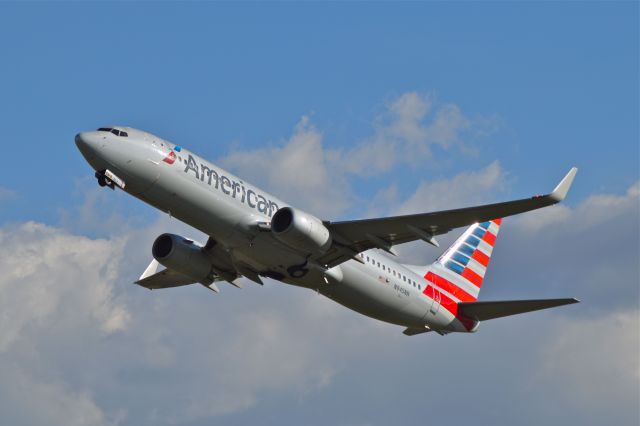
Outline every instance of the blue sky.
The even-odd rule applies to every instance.
[[[443,422],[451,419],[437,408],[459,409],[456,393],[475,401],[459,417],[482,424],[515,422],[523,412],[532,423],[637,423],[638,332],[639,27],[638,2],[280,3],[55,3],[0,3],[0,112],[6,161],[0,172],[0,233],[7,276],[0,283],[0,313],[10,317],[0,339],[1,379],[46,400],[55,393],[55,402],[24,414],[20,392],[0,387],[15,424],[40,424],[69,409],[87,413],[84,424],[191,424],[286,423],[388,424],[398,419],[411,423],[425,421],[425,410]],[[372,323],[328,302],[311,302],[305,292],[272,283],[261,289],[227,290],[212,302],[191,288],[150,295],[128,285],[145,268],[152,239],[169,228],[194,233],[123,193],[99,190],[72,140],[76,132],[114,123],[145,129],[199,153],[289,201],[328,219],[416,212],[531,195],[549,190],[574,165],[581,169],[565,206],[513,221],[498,249],[486,298],[578,296],[584,304],[563,312],[488,324],[477,335],[403,339],[396,328]],[[621,355],[605,367],[584,333],[584,324],[602,334],[595,341]],[[406,261],[427,262],[440,253],[416,243],[402,250]],[[589,387],[581,376],[588,371],[608,384],[613,401]],[[25,260],[34,251],[41,261],[18,268]],[[154,359],[148,368],[137,358],[141,353]],[[546,395],[548,387],[576,398]],[[177,402],[157,388],[180,392]],[[283,170],[284,158],[301,166]],[[229,372],[220,375],[216,355]],[[495,406],[496,399],[508,402],[506,410]],[[247,318],[262,324],[247,330]],[[45,278],[46,297],[37,291]],[[202,322],[218,325],[201,332]],[[250,353],[264,350],[264,361]],[[284,321],[297,315],[299,325]],[[568,363],[576,355],[585,362]]]
[[[4,64],[0,73],[2,87],[1,114],[12,119],[3,132],[15,156],[22,157],[39,150],[26,168],[22,161],[9,161],[2,184],[20,195],[4,214],[15,220],[26,210],[36,212],[42,196],[39,179],[25,177],[28,168],[44,173],[52,164],[65,164],[47,178],[64,188],[87,170],[71,143],[75,132],[108,123],[125,123],[150,130],[216,159],[226,155],[233,145],[248,149],[275,143],[287,136],[301,115],[312,114],[312,120],[323,133],[326,146],[346,146],[371,134],[371,123],[391,98],[407,91],[433,94],[443,102],[454,102],[466,115],[494,118],[491,134],[482,140],[482,155],[475,158],[447,158],[448,166],[435,172],[427,165],[382,178],[406,182],[408,192],[418,178],[446,175],[487,158],[498,158],[509,171],[517,172],[519,195],[541,190],[538,183],[553,170],[556,177],[574,163],[582,168],[575,195],[586,195],[590,189],[613,190],[627,186],[638,176],[638,65],[637,16],[634,3],[565,3],[399,4],[209,4],[205,3],[119,4],[3,4],[0,18]],[[49,191],[45,197],[49,209],[36,214],[38,219],[52,222],[51,207],[69,204],[68,191]],[[358,190],[367,195],[385,182],[359,182]]]

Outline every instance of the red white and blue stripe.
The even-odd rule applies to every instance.
[[[428,282],[424,292],[427,297],[439,299],[441,306],[448,310],[455,317],[469,330],[475,325],[473,320],[459,317],[457,310],[457,302],[472,302],[477,300],[493,250],[494,245],[501,225],[501,219],[496,219],[489,221],[475,224],[469,227],[456,241],[435,263],[431,265],[425,276]]]

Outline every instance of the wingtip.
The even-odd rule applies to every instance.
[[[572,184],[577,172],[577,167],[572,167],[566,175],[556,187],[552,193],[550,194],[553,199],[559,202],[564,200]]]
[[[150,276],[155,274],[157,271],[159,266],[159,262],[154,258],[153,258],[148,266],[143,273],[138,279],[135,283],[138,284],[146,278]]]

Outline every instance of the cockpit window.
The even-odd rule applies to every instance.
[[[128,137],[128,133],[124,131],[116,130],[118,129],[103,127],[105,128],[98,128],[98,131],[102,131],[109,132],[117,136],[126,137]]]

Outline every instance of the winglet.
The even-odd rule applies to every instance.
[[[157,271],[159,265],[158,261],[154,258],[137,281],[135,282],[137,283],[150,276],[155,274]]]
[[[558,202],[562,201],[566,196],[571,186],[575,176],[577,172],[577,168],[573,167],[556,187],[550,195],[552,199]]]

